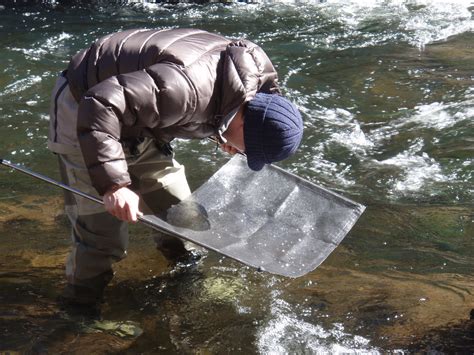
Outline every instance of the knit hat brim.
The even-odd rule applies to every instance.
[[[258,171],[262,170],[265,165],[266,165],[264,156],[259,157],[254,154],[250,154],[249,156],[247,152],[247,163],[247,164],[250,169],[254,171]]]

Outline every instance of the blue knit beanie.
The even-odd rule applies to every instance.
[[[294,104],[287,99],[277,94],[271,94],[259,93],[248,103],[244,113],[244,133],[245,151],[249,168],[255,171],[261,170],[265,165],[285,159],[293,154],[297,149],[301,141],[303,133],[303,122],[300,113]]]

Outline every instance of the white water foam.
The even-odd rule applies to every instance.
[[[351,166],[343,162],[338,163],[328,160],[325,156],[325,142],[321,142],[312,147],[305,147],[303,150],[311,151],[306,155],[306,159],[311,161],[311,170],[317,172],[320,177],[324,180],[333,182],[337,186],[343,186],[347,187],[355,185],[355,181],[350,178],[349,174],[351,170]]]
[[[330,18],[336,19],[345,26],[343,33],[325,38],[326,44],[341,50],[347,47],[339,42],[345,37],[357,36],[364,39],[357,47],[364,47],[401,39],[423,50],[427,44],[446,39],[451,36],[474,30],[474,21],[470,9],[474,5],[473,1],[459,0],[438,1],[434,0],[390,0],[386,1],[376,0],[328,0],[321,4],[317,1],[318,10]],[[366,25],[370,27],[377,23],[385,23],[383,27],[394,28],[390,31],[382,30],[367,30]],[[354,43],[350,43],[348,47],[354,47]],[[397,31],[394,26],[398,27]]]
[[[372,165],[372,169],[384,171],[388,168],[394,172],[384,178],[388,189],[387,193],[393,197],[409,196],[427,191],[436,184],[443,183],[457,179],[459,175],[454,171],[446,172],[438,161],[425,152],[425,142],[420,138],[413,141],[408,141],[409,147],[403,151],[382,161],[370,157],[380,149],[384,149],[391,140],[402,132],[413,129],[428,128],[445,132],[457,124],[465,125],[472,121],[474,114],[474,101],[470,98],[464,101],[455,103],[434,103],[418,106],[399,119],[394,120],[388,125],[370,130],[369,126],[364,132],[352,113],[342,109],[320,109],[315,115],[323,121],[314,123],[325,132],[329,132],[328,137],[310,147],[312,167],[318,174],[340,186],[350,187],[356,183],[351,177],[352,166],[327,160],[328,145],[334,144],[345,147],[367,166]]]
[[[462,33],[474,30],[474,23],[471,12],[470,7],[474,5],[473,1],[459,0],[442,1],[430,0],[409,1],[408,4],[420,8],[413,12],[412,16],[406,17],[402,22],[401,26],[405,31],[412,32],[413,36],[408,35],[407,38],[409,42],[423,49],[426,44],[446,39],[451,36]]]
[[[368,140],[375,145],[379,146],[383,146],[386,141],[406,130],[406,126],[415,124],[419,128],[428,128],[446,132],[457,124],[461,124],[465,125],[474,122],[474,98],[470,93],[469,89],[465,95],[467,100],[456,102],[451,102],[445,103],[435,102],[428,104],[422,104],[414,107],[413,110],[409,110],[401,118],[391,121],[390,124],[367,132]]]
[[[260,353],[273,355],[280,354],[302,353],[315,354],[380,354],[378,350],[369,346],[369,340],[360,336],[350,334],[345,332],[342,324],[335,324],[332,329],[325,329],[319,325],[310,323],[298,318],[288,303],[280,299],[275,298],[272,303],[270,312],[271,318],[259,331],[257,335],[257,345]]]
[[[474,20],[471,13],[472,1],[464,0],[316,0],[232,0],[226,4],[226,11],[235,12],[236,16],[244,16],[254,17],[257,21],[260,8],[265,11],[269,9],[277,15],[282,12],[287,16],[290,7],[292,14],[300,12],[300,19],[306,22],[297,33],[299,40],[304,40],[306,45],[320,49],[325,47],[337,50],[352,48],[374,46],[382,44],[403,41],[422,49],[428,44],[437,41],[444,40],[452,36],[474,30]],[[219,4],[206,7],[203,11],[183,2],[178,5],[180,9],[187,8],[186,17],[199,19],[204,15],[208,18],[220,18],[222,9]],[[171,11],[167,4],[145,2],[138,5],[146,11],[163,16],[178,18],[183,17],[182,13]],[[281,36],[285,31],[287,35],[294,37],[296,33],[292,27],[287,30],[280,29],[278,32],[264,33],[265,39],[260,38],[260,42],[264,42],[272,37]],[[340,31],[328,33],[324,29],[335,25]]]
[[[34,61],[38,61],[42,59],[46,54],[51,54],[56,50],[61,47],[65,40],[72,38],[72,35],[63,32],[61,34],[48,38],[43,42],[38,42],[32,45],[31,48],[27,48],[7,47],[9,50],[23,53],[27,58]],[[66,53],[61,53],[62,55]]]
[[[311,126],[320,128],[318,130],[319,138],[313,142],[311,146],[306,146],[301,150],[311,152],[304,158],[311,162],[311,170],[317,172],[320,177],[324,180],[333,182],[338,186],[343,186],[348,187],[352,186],[357,182],[350,175],[352,168],[349,163],[342,161],[336,162],[328,159],[328,148],[330,151],[334,147],[343,146],[356,155],[361,159],[365,156],[369,154],[374,145],[367,135],[362,131],[360,123],[354,118],[354,114],[342,108],[329,109],[325,108],[321,108],[307,112],[308,117],[312,117]]]
[[[409,149],[391,158],[381,161],[376,161],[377,164],[388,166],[392,166],[400,170],[401,175],[392,181],[391,194],[399,195],[399,193],[406,194],[417,192],[428,184],[435,182],[444,182],[449,181],[449,177],[443,174],[442,170],[439,163],[422,150],[424,144],[422,139],[417,139]]]
[[[362,130],[360,125],[356,120],[349,125],[345,128],[340,130],[339,132],[333,133],[330,139],[348,148],[352,151],[361,154],[366,154],[368,149],[373,148],[374,144],[366,135]]]
[[[456,123],[467,120],[472,120],[474,117],[474,100],[470,100],[468,101],[453,103],[447,103],[447,104],[435,102],[425,105],[420,105],[415,107],[416,113],[405,121],[407,123],[414,122],[424,127],[430,128],[434,128],[438,130],[442,130],[454,126]]]
[[[327,142],[334,142],[348,148],[352,151],[361,154],[366,154],[368,149],[372,148],[374,144],[362,130],[360,123],[357,121],[352,113],[342,108],[338,108],[334,109],[326,109],[322,114],[321,112],[320,117],[324,117],[324,121],[332,127],[337,126],[337,131],[330,134]]]
[[[16,94],[29,88],[42,81],[42,77],[37,75],[31,75],[25,78],[21,79],[20,79],[6,86],[3,91],[0,92],[0,97],[7,95],[14,94]]]

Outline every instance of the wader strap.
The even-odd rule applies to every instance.
[[[57,120],[58,106],[58,99],[62,92],[68,84],[68,81],[65,75],[67,71],[65,69],[60,75],[65,78],[64,82],[61,86],[56,93],[54,103],[55,107],[54,108],[54,120],[55,118],[54,125],[54,138],[53,140],[56,144],[57,140],[57,126],[58,118]]]

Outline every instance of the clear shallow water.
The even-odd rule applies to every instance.
[[[396,349],[473,349],[469,334],[469,311],[474,307],[472,270],[474,266],[473,251],[474,63],[473,4],[468,1],[338,1],[296,3],[179,5],[146,4],[96,7],[30,6],[0,9],[1,52],[0,81],[0,155],[51,176],[57,176],[54,157],[46,150],[49,97],[57,73],[67,65],[68,57],[104,33],[136,27],[197,27],[235,37],[247,37],[262,45],[277,66],[283,91],[297,103],[304,114],[306,130],[301,152],[280,166],[365,204],[369,207],[350,235],[322,266],[304,278],[289,280],[259,273],[210,254],[197,270],[183,273],[168,270],[161,257],[153,249],[148,230],[138,228],[133,236],[129,259],[117,266],[117,276],[103,315],[106,319],[137,322],[144,332],[140,337],[126,340],[106,331],[88,333],[73,320],[62,318],[53,300],[62,283],[62,263],[67,251],[67,227],[61,221],[60,192],[16,173],[0,170],[1,250],[0,276],[2,300],[0,350],[22,350],[35,347],[59,350],[72,339],[85,348],[100,349],[100,344],[114,344],[116,350],[155,352],[240,351],[254,353],[380,352]],[[191,185],[197,187],[228,159],[209,143],[179,141],[175,143],[179,161],[186,163]]]

